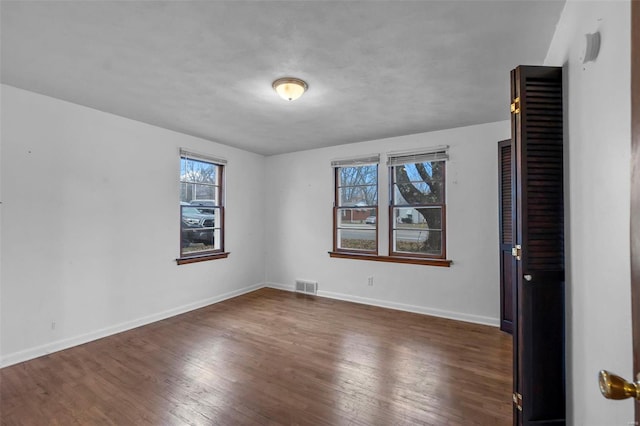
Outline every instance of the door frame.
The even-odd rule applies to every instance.
[[[631,0],[631,129],[631,151],[630,238],[631,274],[632,329],[633,337],[634,381],[640,381],[640,0]],[[635,400],[635,418],[636,424],[640,425],[640,401]]]

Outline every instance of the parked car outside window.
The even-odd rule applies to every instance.
[[[215,215],[208,213],[204,213],[195,207],[190,206],[188,203],[181,202],[181,208],[182,216],[181,221],[182,243],[183,247],[187,247],[194,243],[201,243],[207,245],[213,245],[214,239]]]
[[[215,205],[214,200],[206,199],[199,199],[197,200],[192,200],[189,205],[196,207],[200,212],[205,213],[214,213],[214,209]]]

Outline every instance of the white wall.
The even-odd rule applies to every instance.
[[[276,287],[290,288],[296,279],[318,280],[320,295],[375,304],[496,325],[499,320],[498,213],[497,142],[510,137],[509,121],[495,123],[386,139],[267,157],[266,164],[267,202],[265,220],[267,224],[266,280]],[[447,256],[454,262],[450,268],[331,258],[327,252],[332,249],[332,227],[333,177],[330,163],[332,159],[375,153],[433,147],[449,144],[451,160],[447,164]],[[383,163],[380,168],[380,202],[379,223],[385,223],[387,216],[387,169]],[[386,251],[388,236],[386,231],[379,234],[381,248]],[[366,286],[369,275],[374,277],[374,287]]]
[[[260,286],[265,280],[265,270],[273,285],[290,288],[297,277],[320,280],[320,294],[484,323],[498,324],[499,308],[497,217],[497,141],[510,136],[507,122],[388,139],[267,158],[34,93],[2,85],[1,181],[0,344],[0,365],[8,365],[198,307]],[[447,174],[448,257],[454,261],[451,268],[332,259],[326,254],[332,247],[331,209],[333,194],[331,158],[434,146],[451,145]],[[232,253],[228,259],[177,266],[179,226],[178,215],[179,146],[227,158],[227,249]],[[257,218],[268,227],[246,226]],[[381,185],[381,205],[386,205],[385,185]],[[386,233],[381,233],[381,247],[387,247]],[[374,287],[366,286],[368,276],[374,276]],[[381,167],[381,179],[386,179],[386,167]],[[388,212],[381,208],[380,221]]]
[[[264,157],[44,96],[2,85],[1,228],[1,362],[6,365],[109,334],[237,294],[263,284],[264,278],[264,232],[262,227],[246,226],[262,216],[260,209],[265,200],[261,185],[264,175]],[[179,266],[174,262],[179,253],[179,146],[228,159],[227,178],[226,248],[230,258]]]
[[[607,369],[632,379],[630,298],[629,210],[630,152],[630,1],[569,1],[566,5],[548,53],[546,65],[564,66],[566,125],[566,192],[568,196],[567,250],[567,326],[568,410],[570,425],[632,425],[632,401],[609,401],[600,396],[597,383],[597,374],[600,369]],[[601,31],[602,44],[598,61],[582,65],[579,59],[584,34]]]

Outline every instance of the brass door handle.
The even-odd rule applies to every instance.
[[[604,370],[599,371],[599,385],[601,393],[605,398],[618,400],[630,398],[634,398],[640,401],[640,382],[633,383],[627,381],[621,377]]]

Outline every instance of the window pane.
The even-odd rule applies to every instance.
[[[214,214],[216,209],[214,207],[218,206],[216,198],[212,199],[200,199],[192,200],[189,204],[194,207],[198,209],[202,213],[209,213]]]
[[[180,180],[183,182],[217,184],[217,171],[218,165],[198,160],[181,158],[181,176]]]
[[[430,229],[435,230],[443,230],[443,222],[442,207],[425,207],[423,208],[416,208],[422,221],[423,219]]]
[[[192,253],[205,251],[218,250],[221,248],[221,229],[209,227],[199,229],[193,228],[187,229],[185,233],[183,229],[183,244],[185,248],[183,252],[188,253]]]
[[[377,186],[373,185],[368,185],[366,186],[353,186],[343,187],[339,189],[340,196],[339,197],[339,206],[373,206],[377,205]]]
[[[444,162],[440,161],[423,163],[407,164],[394,167],[394,204],[417,204],[440,203],[444,202]]]
[[[191,183],[187,184],[193,190],[188,194],[191,194],[192,198],[183,201],[192,202],[198,200],[209,200],[213,204],[217,204],[217,191],[218,187],[206,184],[198,184]]]
[[[401,205],[436,203],[442,203],[442,191],[436,192],[432,192],[432,186],[421,180],[420,182],[409,182],[398,184],[394,184],[394,204]]]
[[[443,193],[441,184],[420,182],[407,182],[403,183],[398,183],[394,184],[394,204],[399,205],[413,205],[435,203],[443,203],[444,201]]]
[[[219,200],[218,197],[219,187],[206,184],[200,184],[185,182],[181,182],[181,201],[189,203],[195,200],[209,200],[217,205]]]
[[[339,181],[338,186],[371,185],[377,185],[377,165],[366,165],[368,166],[345,167],[339,168]]]
[[[393,209],[394,224],[394,228],[415,228],[433,229],[442,230],[442,207],[427,207],[405,208],[400,207]]]
[[[209,200],[209,206],[220,205],[220,187],[217,186],[218,178],[222,166],[197,160],[181,158],[180,187],[180,202],[190,203],[195,200]]]
[[[181,217],[182,221],[187,223],[191,225],[199,225],[203,227],[214,227],[215,219],[216,214],[219,212],[220,208],[206,209],[210,211],[203,212],[199,207],[183,204],[181,206]]]
[[[431,162],[413,163],[400,165],[394,167],[396,173],[395,177],[397,181],[401,175],[407,176],[407,180],[414,181],[423,181],[427,180],[442,181],[444,174],[444,161],[435,161]]]
[[[213,228],[203,229],[188,227],[183,224],[182,233],[182,254],[193,254],[201,252],[214,250],[219,248],[219,240],[214,237],[215,232],[214,232]]]
[[[378,165],[343,167],[337,168],[336,197],[337,208],[335,212],[336,234],[335,248],[347,250],[377,252],[377,219],[378,189],[377,185],[378,171]]]
[[[402,229],[397,229],[393,231],[393,248],[395,252],[400,252],[438,256],[442,254],[442,231],[418,229],[420,230],[408,229]]]
[[[377,223],[376,216],[376,209],[352,209],[349,208],[345,209],[338,209],[336,221],[338,227],[349,227],[362,228],[362,225],[368,225],[364,228],[371,228],[371,225],[375,227]]]
[[[352,228],[340,229],[337,230],[338,236],[338,248],[346,249],[373,251],[377,251],[376,240],[376,232],[375,228],[366,229],[351,227]]]

